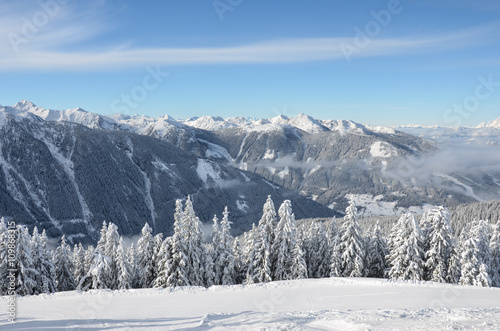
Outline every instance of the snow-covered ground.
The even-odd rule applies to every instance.
[[[17,330],[123,330],[132,329],[155,330],[193,329],[200,330],[358,330],[500,330],[500,289],[472,287],[425,282],[418,284],[377,279],[351,278],[332,278],[277,282],[244,286],[215,286],[208,289],[193,287],[170,289],[148,289],[121,291],[64,292],[56,294],[17,298],[18,314],[16,324],[6,323],[6,300],[3,300],[0,329]]]

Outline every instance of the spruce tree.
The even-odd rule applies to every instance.
[[[249,266],[247,271],[246,284],[263,283],[272,281],[271,275],[270,260],[269,254],[270,250],[267,240],[267,234],[264,228],[254,228],[255,232],[251,238],[251,242],[249,246],[253,249],[250,254],[249,262]]]
[[[274,271],[273,280],[287,280],[307,277],[307,269],[304,271],[305,262],[302,251],[297,242],[297,235],[295,219],[290,200],[285,200],[279,208],[279,214],[280,220],[276,228],[273,244],[271,248],[272,265]]]
[[[143,228],[141,232],[141,237],[137,243],[137,268],[140,285],[141,288],[147,288],[152,287],[155,279],[154,261],[154,250],[155,244],[154,239],[152,235],[152,230],[148,223],[146,223]]]
[[[37,278],[36,276],[37,284],[36,289],[34,294],[45,293],[54,293],[57,289],[55,267],[52,260],[52,255],[47,247],[47,237],[44,229],[41,235],[38,232],[37,228],[35,226],[31,242],[32,248],[32,255],[34,263],[34,267],[37,272]]]
[[[367,276],[370,277],[383,278],[388,268],[386,257],[389,253],[389,252],[386,240],[381,234],[379,222],[378,221],[373,229],[370,237],[369,238],[367,252],[367,268],[368,272]]]
[[[428,234],[429,238],[428,245],[428,249],[426,253],[426,261],[425,266],[429,276],[429,280],[437,282],[453,282],[453,278],[450,274],[450,269],[452,257],[457,254],[457,247],[450,224],[450,219],[449,212],[443,207],[438,207],[429,213],[428,218],[430,221],[430,230]]]
[[[202,225],[195,213],[193,204],[189,195],[186,201],[183,215],[185,220],[183,221],[186,231],[182,232],[185,236],[184,240],[187,245],[187,277],[190,285],[197,286],[204,286],[204,276],[205,272],[203,264],[204,256],[205,252],[203,244],[203,236]]]
[[[274,244],[275,233],[275,229],[277,225],[277,216],[275,206],[272,199],[270,194],[268,197],[263,207],[263,211],[262,216],[258,224],[259,230],[264,236],[264,237],[260,239],[265,241],[264,247],[272,248]],[[276,261],[278,257],[274,256],[272,252],[268,252],[267,255],[269,255],[270,261]],[[271,275],[275,275],[275,266],[271,264],[269,267],[271,268]]]
[[[168,274],[165,285],[169,287],[184,286],[190,285],[188,277],[189,268],[188,267],[189,260],[188,253],[188,246],[186,242],[187,234],[185,234],[186,228],[184,224],[184,213],[182,209],[182,202],[178,199],[176,202],[176,208],[174,216],[174,233],[171,244],[171,257],[165,265],[164,267],[168,266],[168,270],[164,271]],[[163,286],[163,281],[160,285]]]
[[[132,288],[133,280],[132,266],[130,265],[130,261],[127,256],[127,254],[124,248],[123,242],[123,238],[121,236],[118,245],[116,249],[115,261],[117,270],[116,271],[117,278],[116,287],[118,289],[128,289]]]
[[[339,243],[341,255],[340,255],[342,275],[345,277],[360,277],[364,276],[364,268],[365,253],[364,240],[357,216],[357,210],[352,200],[346,210],[346,214],[344,218],[342,236]]]
[[[39,277],[39,273],[35,268],[32,249],[32,239],[26,226],[18,225],[16,228],[17,241],[16,250],[16,256],[15,260],[17,261],[16,276],[16,293],[23,296],[26,295],[31,295],[37,293],[37,278]]]
[[[158,265],[158,271],[156,279],[154,283],[154,287],[167,287],[167,280],[169,275],[171,271],[170,268],[170,264],[172,257],[172,237],[167,237],[163,242],[158,255],[159,256]]]
[[[419,225],[412,214],[405,214],[400,217],[397,223],[392,229],[390,238],[388,262],[390,266],[388,273],[389,278],[396,279],[419,281],[423,280],[424,272],[424,263],[423,259],[424,253],[422,249],[422,237]]]
[[[74,277],[74,264],[72,259],[71,250],[69,246],[66,242],[64,234],[61,239],[61,243],[57,248],[54,255],[55,274],[57,286],[57,291],[70,291],[75,289],[76,285]]]
[[[500,287],[500,220],[494,225],[492,225],[492,233],[490,241],[491,261],[491,274],[492,286]]]

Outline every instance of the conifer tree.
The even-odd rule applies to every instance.
[[[422,243],[422,237],[419,225],[412,214],[405,214],[400,217],[397,223],[393,228],[391,232],[390,248],[389,253],[388,260],[390,267],[388,274],[389,278],[396,279],[419,281],[423,280],[424,270],[423,271],[424,264],[423,259],[424,253],[421,247]]]
[[[184,224],[184,213],[182,209],[182,202],[178,199],[176,202],[176,210],[174,216],[174,234],[172,238],[171,249],[171,257],[168,262],[168,277],[165,285],[169,287],[184,286],[190,285],[188,277],[189,270],[188,265],[189,261],[188,252],[188,246],[186,242],[187,234],[185,234],[186,228]]]
[[[81,279],[87,272],[87,270],[85,270],[85,250],[82,245],[81,243],[74,245],[72,257],[73,265],[74,263],[73,273],[75,284],[76,287],[79,283]]]
[[[247,271],[246,284],[263,283],[272,281],[270,264],[269,251],[270,251],[266,237],[267,235],[264,228],[254,228],[255,232],[251,238],[251,242],[249,246],[253,249],[250,254],[249,262],[249,266]]]
[[[141,232],[141,237],[137,243],[137,268],[140,285],[141,288],[147,288],[152,287],[155,279],[155,274],[153,258],[154,260],[154,250],[155,244],[154,239],[152,235],[152,230],[148,223],[146,223],[143,228]]]
[[[303,278],[307,278],[307,268],[304,275],[302,268],[305,264],[303,253],[297,242],[297,234],[294,214],[293,214],[290,200],[285,200],[279,208],[279,212],[280,220],[276,228],[276,230],[273,244],[271,248],[271,257],[275,258],[271,261],[274,271],[273,280],[285,280],[296,279],[293,277]],[[297,276],[293,276],[296,274],[300,274]]]
[[[429,276],[429,280],[437,282],[453,282],[453,278],[450,274],[451,270],[451,265],[452,257],[457,254],[457,248],[450,224],[450,219],[449,212],[443,207],[438,207],[429,213],[428,218],[430,221],[430,230],[428,234],[428,249],[426,253],[426,261],[425,266]]]
[[[492,227],[492,233],[490,241],[491,261],[491,274],[492,286],[500,287],[500,220],[494,225]]]
[[[268,197],[263,207],[263,213],[261,218],[258,224],[259,230],[265,236],[261,239],[267,242],[262,246],[272,249],[274,243],[275,233],[275,229],[277,225],[277,216],[275,207],[270,194]],[[277,260],[277,257],[272,255],[272,252],[268,252],[269,258],[271,262]],[[274,275],[275,271],[274,269],[274,265],[271,264],[269,267],[271,268],[271,275]]]
[[[16,272],[16,293],[20,295],[31,295],[36,293],[37,289],[37,277],[39,277],[39,273],[35,268],[33,257],[31,237],[26,226],[18,225],[16,228],[17,241],[16,250],[17,271]]]
[[[385,238],[383,238],[380,230],[380,226],[378,221],[373,229],[368,241],[367,258],[367,267],[368,271],[367,276],[370,277],[383,278],[388,268],[386,257],[389,253],[388,247]]]
[[[124,248],[123,242],[123,238],[121,236],[116,251],[115,261],[117,270],[116,271],[117,276],[116,289],[128,289],[132,288],[133,281],[132,266],[130,265],[130,261],[127,256],[127,254]]]
[[[308,277],[313,278],[317,278],[328,277],[330,273],[330,261],[331,249],[328,242],[327,232],[322,222],[313,222],[304,233],[303,243],[302,245],[304,252],[304,256],[308,271]]]
[[[64,234],[61,239],[61,243],[57,248],[55,252],[54,259],[55,271],[57,287],[57,291],[70,291],[75,289],[76,285],[74,277],[74,264],[72,258],[71,251],[69,246],[66,242]]]
[[[172,257],[172,237],[167,237],[163,242],[158,254],[159,258],[158,263],[158,271],[156,279],[154,283],[154,287],[167,287],[167,280],[171,271],[170,264]]]
[[[203,264],[204,254],[206,254],[204,250],[202,226],[201,222],[195,214],[193,204],[189,195],[186,201],[183,215],[185,220],[183,221],[186,231],[182,232],[185,236],[184,240],[187,245],[187,250],[185,253],[187,256],[187,277],[190,285],[199,286],[204,286],[204,276],[205,272]]]
[[[365,253],[364,240],[357,216],[357,209],[352,200],[346,210],[346,214],[344,218],[342,236],[339,243],[341,255],[340,255],[342,275],[345,277],[360,277],[364,276],[364,267]]]
[[[34,227],[33,234],[31,242],[32,248],[31,248],[34,267],[37,272],[36,282],[37,281],[36,288],[34,294],[45,293],[54,293],[57,289],[55,267],[52,260],[52,256],[50,252],[47,248],[47,237],[44,229],[41,235],[38,232],[37,227]]]

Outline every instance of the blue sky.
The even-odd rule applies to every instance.
[[[252,0],[112,1],[43,0],[39,1],[3,1],[0,6],[0,105],[12,105],[24,98],[40,106],[53,109],[81,108],[103,114],[119,112],[157,116],[165,114],[178,118],[208,115],[268,118],[282,113],[291,117],[302,112],[321,119],[349,119],[375,125],[421,124],[428,125],[474,125],[500,117],[500,3],[496,1],[426,1],[392,0],[388,1],[280,0]]]

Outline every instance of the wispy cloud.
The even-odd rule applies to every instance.
[[[129,45],[124,47],[116,45],[105,49],[84,47],[85,51],[69,51],[67,45],[78,45],[79,42],[91,40],[104,30],[105,26],[92,15],[77,19],[67,19],[76,17],[73,6],[59,8],[58,14],[50,17],[50,21],[29,38],[29,42],[20,44],[17,50],[12,44],[12,33],[21,34],[23,21],[18,17],[14,19],[8,15],[0,15],[0,33],[2,37],[0,43],[0,71],[31,70],[65,71],[70,70],[97,70],[154,64],[165,65],[253,64],[266,64],[293,63],[345,59],[340,45],[344,43],[353,43],[354,36],[330,38],[310,38],[273,40],[231,47],[195,47],[177,48],[165,47],[135,48]],[[367,57],[429,53],[469,47],[490,42],[494,36],[498,39],[499,30],[497,26],[485,25],[451,33],[428,36],[418,36],[384,39],[374,39],[354,57]],[[23,16],[29,20],[32,16],[32,12]],[[119,41],[123,45],[127,41]]]

